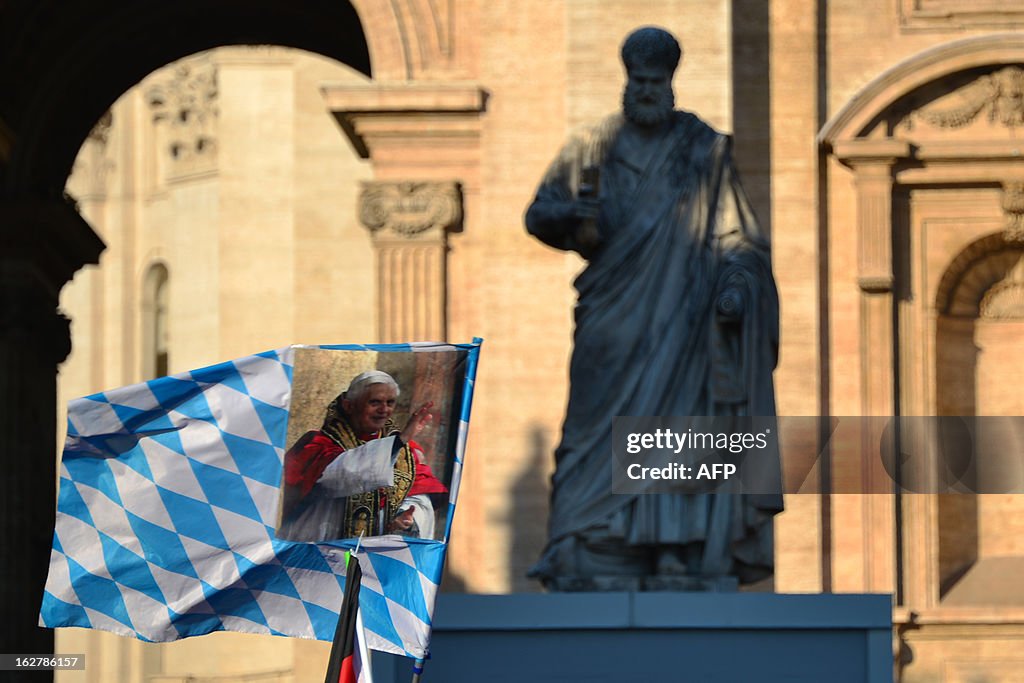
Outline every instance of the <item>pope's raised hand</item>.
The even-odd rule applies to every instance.
[[[399,438],[406,444],[413,439],[432,421],[432,415],[430,411],[434,402],[428,401],[413,413],[406,425],[399,434]]]

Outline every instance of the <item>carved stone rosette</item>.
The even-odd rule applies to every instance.
[[[379,317],[379,340],[386,343],[417,341],[444,340],[446,336],[445,310],[447,297],[446,278],[447,232],[459,229],[462,218],[462,194],[457,182],[372,181],[364,183],[359,202],[359,219],[371,232],[377,258]]]

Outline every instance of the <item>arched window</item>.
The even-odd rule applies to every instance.
[[[167,267],[160,262],[149,267],[145,275],[142,303],[142,371],[144,379],[150,379],[167,375],[169,366],[168,298],[169,284],[169,275]]]

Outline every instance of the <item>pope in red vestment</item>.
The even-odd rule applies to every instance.
[[[430,421],[429,403],[415,411],[404,429],[399,430],[391,420],[398,394],[398,385],[389,374],[378,371],[371,371],[357,376],[346,391],[331,402],[321,429],[308,432],[298,439],[285,456],[282,521],[277,532],[278,537],[298,541],[317,541],[392,533],[427,538],[434,537],[435,516],[432,498],[448,491],[425,464],[423,448],[412,438]]]

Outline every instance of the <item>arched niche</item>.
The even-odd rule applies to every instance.
[[[995,233],[972,242],[953,258],[941,279],[936,296],[936,393],[937,413],[945,415],[1024,415],[1024,400],[1020,391],[1024,373],[1018,357],[1024,337],[1024,243]],[[947,607],[1024,605],[1024,591],[1008,577],[1019,576],[1024,569],[1024,495],[990,494],[980,496],[958,495],[938,495],[936,524],[938,535],[938,600]]]
[[[1022,239],[1024,156],[1024,35],[994,34],[940,45],[915,55],[873,79],[822,127],[818,139],[826,166],[823,188],[831,205],[851,208],[828,216],[825,234],[838,244],[852,233],[857,258],[831,277],[838,289],[855,282],[855,289],[842,291],[842,300],[855,299],[860,412],[865,415],[926,415],[979,410],[983,394],[950,377],[951,359],[967,374],[984,361],[972,345],[988,325],[978,314],[970,324],[937,308],[940,289],[961,307],[967,284],[985,285],[1009,259],[988,249],[997,241],[1003,247]],[[972,567],[987,541],[980,536],[972,541],[963,528],[979,529],[971,520],[986,516],[967,496],[952,503],[936,496],[868,496],[861,504],[871,533],[857,541],[872,561],[864,589],[896,592],[902,604],[916,610],[940,607],[940,599],[957,580],[956,572]],[[976,264],[978,270],[950,268],[953,262],[972,263],[978,249],[988,255]],[[986,305],[1006,307],[1007,294]],[[966,546],[954,547],[956,539],[968,539]]]

